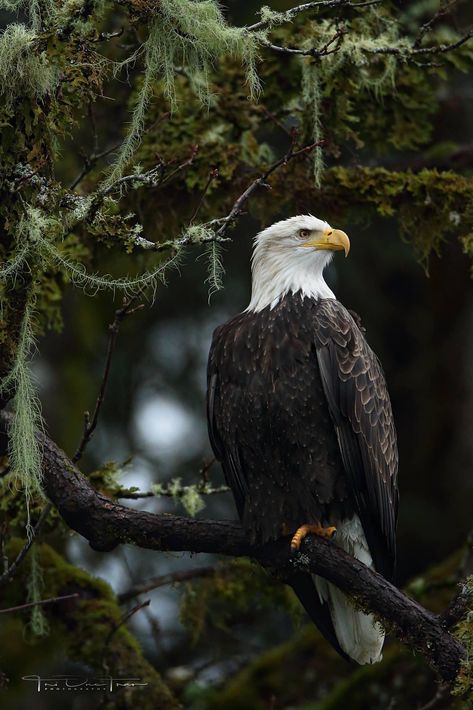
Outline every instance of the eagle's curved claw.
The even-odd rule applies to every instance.
[[[293,552],[299,550],[303,540],[308,534],[312,534],[329,538],[333,537],[336,531],[336,527],[331,526],[329,527],[324,527],[318,524],[305,524],[298,528],[291,539],[291,551]]]

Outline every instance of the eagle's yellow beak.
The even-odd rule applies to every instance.
[[[348,254],[350,249],[350,242],[346,233],[341,230],[329,228],[322,231],[322,236],[318,235],[310,239],[301,246],[322,250],[331,250],[333,251],[344,250],[345,254],[345,258]]]

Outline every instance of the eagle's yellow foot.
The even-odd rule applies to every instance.
[[[336,527],[323,527],[318,524],[305,524],[297,529],[291,540],[291,551],[298,551],[304,538],[309,534],[319,535],[318,536],[331,538],[336,531]]]

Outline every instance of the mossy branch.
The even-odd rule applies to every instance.
[[[412,649],[419,650],[445,681],[454,683],[465,654],[463,645],[443,627],[440,618],[412,600],[378,574],[325,539],[305,540],[301,552],[295,557],[291,556],[288,538],[263,547],[251,546],[238,524],[221,521],[209,521],[166,515],[158,515],[126,508],[97,493],[61,450],[47,437],[38,432],[43,454],[43,477],[45,489],[68,525],[88,539],[94,550],[110,550],[120,543],[134,544],[148,549],[178,551],[208,552],[233,556],[250,556],[266,565],[277,569],[282,576],[292,574],[296,568],[320,574],[350,596],[366,611],[374,612],[398,638]],[[11,417],[3,412],[0,416],[3,432],[0,438],[0,450],[7,450]]]

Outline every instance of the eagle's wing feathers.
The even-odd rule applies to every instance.
[[[323,386],[336,431],[343,463],[350,481],[356,505],[377,570],[392,578],[395,562],[395,532],[398,503],[397,476],[398,461],[396,437],[390,401],[381,365],[352,317],[340,303],[334,300],[324,300],[319,304],[315,334],[317,355]]]
[[[215,404],[218,397],[218,391],[220,385],[218,367],[216,362],[214,345],[218,337],[214,336],[214,340],[210,352],[209,357],[207,379],[207,415],[209,438],[215,457],[221,462],[226,481],[232,490],[239,515],[242,516],[247,488],[247,482],[240,461],[237,445],[229,446],[227,441],[225,446],[220,437],[215,419]]]

